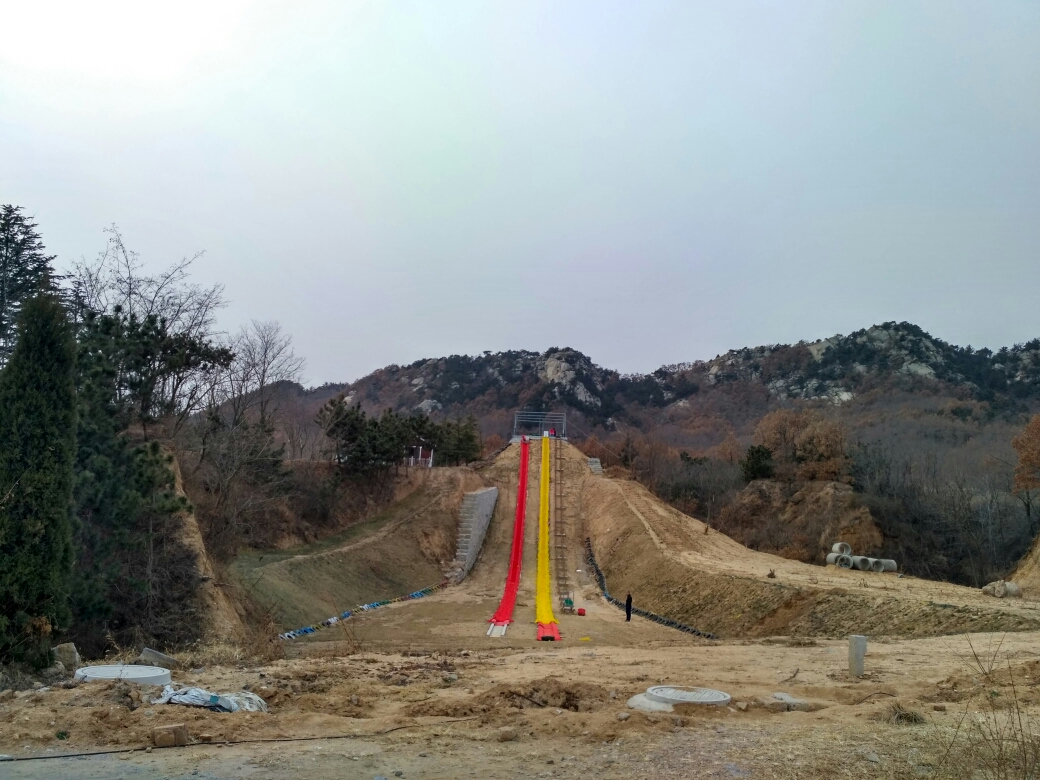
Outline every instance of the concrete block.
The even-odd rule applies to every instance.
[[[153,728],[152,733],[153,744],[157,747],[168,747],[183,746],[188,744],[188,734],[186,725],[182,724],[175,724]]]
[[[142,651],[137,659],[137,663],[156,666],[167,670],[180,668],[180,664],[177,659],[146,647]]]
[[[864,658],[867,648],[867,637],[860,635],[852,635],[849,639],[849,652],[848,656],[849,664],[849,672],[851,676],[858,678],[864,676]]]

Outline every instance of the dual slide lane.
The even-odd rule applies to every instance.
[[[552,607],[549,549],[549,516],[550,444],[548,437],[542,437],[541,454],[538,542],[536,582],[536,610],[537,638],[541,641],[560,641],[559,629]],[[503,596],[497,610],[489,622],[488,636],[500,637],[505,635],[508,625],[512,622],[520,581],[523,553],[529,454],[529,441],[525,436],[521,442],[516,511],[509,566]]]

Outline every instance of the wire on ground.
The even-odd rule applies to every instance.
[[[26,756],[19,757],[11,756],[0,757],[0,762],[31,761],[123,754],[139,752],[144,753],[150,750],[162,750],[189,747],[197,748],[201,746],[217,746],[277,742],[299,742],[323,740],[356,739],[380,736],[404,729],[444,725],[475,720],[481,716],[471,716],[460,718],[448,719],[426,724],[419,723],[402,725],[371,733],[345,734],[319,736],[259,738],[190,743],[186,745],[170,745],[161,747],[143,746],[88,752]]]

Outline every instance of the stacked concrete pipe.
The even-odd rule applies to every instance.
[[[841,568],[875,572],[873,573],[894,572],[898,569],[897,561],[890,559],[877,559],[866,556],[853,555],[851,547],[847,542],[837,542],[832,545],[832,551],[826,557],[826,564],[835,565]]]
[[[847,569],[852,569],[852,559],[849,555],[836,552],[833,552],[827,555],[826,562],[830,565],[835,565],[840,568]]]
[[[872,571],[871,561],[873,560],[866,556],[853,555],[852,558],[853,567],[857,570],[862,571]]]

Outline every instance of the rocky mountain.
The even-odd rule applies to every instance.
[[[840,335],[810,343],[766,346],[732,351],[702,365],[707,366],[707,379],[710,384],[731,381],[763,382],[771,394],[781,398],[825,399],[837,403],[848,401],[859,391],[883,381],[901,377],[932,380],[965,389],[977,400],[992,401],[1001,395],[1016,398],[1040,397],[1040,339],[994,352],[952,345],[933,337],[914,324],[890,322],[844,336]]]
[[[291,392],[305,415],[312,415],[325,401],[341,393],[373,414],[388,408],[404,413],[420,412],[436,416],[477,416],[485,433],[508,434],[513,410],[568,410],[579,430],[608,432],[623,427],[671,429],[673,444],[704,450],[731,436],[748,440],[754,421],[775,406],[803,401],[831,407],[854,406],[855,399],[925,396],[963,416],[1024,412],[1040,403],[1040,339],[993,352],[952,345],[933,337],[914,324],[892,322],[814,342],[742,348],[707,360],[664,366],[647,375],[626,375],[598,365],[577,349],[553,347],[543,353],[516,351],[433,358],[402,366],[392,364],[350,384],[333,384],[310,390],[294,387]]]

